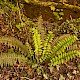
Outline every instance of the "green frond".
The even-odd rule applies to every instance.
[[[32,27],[33,34],[33,38],[35,50],[34,50],[36,58],[38,59],[38,58],[41,54],[42,52],[42,48],[41,50],[42,46],[42,43],[40,38],[40,34],[39,34],[37,29],[33,28]]]
[[[25,44],[25,46],[26,44],[29,50],[30,55],[29,53],[27,57],[29,58],[28,62],[32,64],[32,63],[36,62],[36,60],[34,56],[34,52],[31,46],[27,41]]]
[[[48,65],[52,66],[55,66],[59,64],[64,63],[66,61],[68,61],[76,56],[80,56],[80,51],[76,50],[71,50],[73,51],[69,51],[67,54],[66,52],[61,54],[57,56],[56,56],[50,60],[52,62]]]
[[[41,62],[47,59],[47,57],[50,53],[51,52],[51,48],[50,41],[51,43],[54,36],[52,32],[50,30],[49,33],[46,38],[45,43],[44,41],[43,51],[40,61]]]
[[[4,63],[5,66],[9,65],[11,66],[15,64],[16,64],[16,63],[18,59],[19,63],[24,64],[27,60],[24,55],[15,53],[16,52],[12,53],[8,52],[9,53],[4,53],[0,54],[0,64],[2,67]]]
[[[1,36],[0,39],[0,43],[2,43],[6,44],[11,47],[14,46],[12,47],[17,47],[15,48],[20,50],[18,51],[21,51],[24,55],[28,55],[29,51],[28,52],[28,47],[25,46],[25,44],[24,46],[22,42],[17,39],[13,37],[3,36]]]
[[[58,42],[53,48],[51,52],[51,56],[49,57],[52,57],[56,55],[58,55],[65,51],[65,49],[71,45],[77,40],[79,39],[75,36],[69,36],[65,38]]]

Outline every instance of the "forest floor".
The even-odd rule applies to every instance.
[[[31,67],[32,66],[27,64],[27,63],[23,65],[22,65],[17,62],[16,63],[15,65],[11,66],[6,66],[8,67],[2,66],[0,66],[0,80],[80,80],[80,58],[78,57],[76,57],[69,61],[64,63],[65,64],[58,65],[54,67],[49,67],[47,63],[47,62],[40,67],[41,68],[43,68],[44,72],[44,73],[39,75],[38,71],[37,73],[37,68],[35,68],[35,69]],[[25,35],[28,36],[32,34],[27,35],[29,34],[25,33],[28,31],[28,28],[25,28],[23,32],[21,33],[16,29],[14,29],[14,32],[7,24],[6,26],[5,19],[0,19],[0,36],[13,36],[18,39],[24,44],[25,42]],[[0,53],[5,52],[8,50],[8,46],[3,44],[0,44]],[[51,23],[46,24],[48,25]],[[44,22],[47,23],[47,21]],[[56,35],[58,35],[57,33]]]
[[[24,64],[26,65],[22,65],[18,63],[17,63],[13,66],[7,66],[9,67],[1,66],[0,69],[0,80],[47,80],[45,79],[50,80],[80,80],[80,58],[78,57],[76,57],[69,61],[64,63],[65,64],[58,65],[55,67],[49,67],[46,62],[45,64],[44,64],[42,68],[44,69],[44,75],[37,75],[40,73],[37,73],[36,69],[33,69],[30,65]],[[3,35],[10,36],[14,36],[24,43],[25,41],[25,36],[24,38],[25,33],[20,34],[16,32],[18,31],[16,29],[15,33],[12,32],[9,27],[6,26],[8,25],[3,24],[5,25],[1,24],[0,26],[4,26],[0,28],[0,36],[5,36]],[[8,47],[6,46],[8,45],[0,44],[0,52],[2,52],[7,51]]]

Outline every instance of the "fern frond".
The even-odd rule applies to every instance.
[[[30,55],[33,55],[34,54],[34,50],[33,52],[31,45],[26,41],[25,45],[27,46],[25,47],[28,47]]]
[[[76,50],[71,50],[73,51],[69,51],[67,54],[66,52],[61,54],[57,56],[56,56],[50,60],[52,62],[48,65],[52,66],[56,66],[58,64],[65,63],[63,62],[68,61],[76,56],[80,56],[80,51]]]
[[[37,29],[40,34],[41,34],[41,38],[42,42],[44,42],[46,37],[46,33],[45,29],[43,25],[43,21],[42,16],[39,16],[37,24]]]
[[[9,36],[5,37],[7,36],[1,36],[0,39],[0,43],[2,43],[6,44],[11,47],[14,46],[12,47],[17,47],[15,48],[20,50],[18,51],[21,51],[24,55],[28,55],[29,53],[28,47],[25,46],[25,44],[24,46],[22,42],[17,39],[13,37],[7,37]]]
[[[72,45],[67,48],[66,51],[75,50],[80,50],[80,41],[79,40],[77,41]]]
[[[29,49],[29,53],[31,54],[28,54],[27,58],[29,58],[28,62],[32,64],[32,63],[36,62],[35,55],[34,57],[34,52],[31,46],[27,41],[25,44],[25,46],[26,44]]]
[[[11,52],[7,53],[4,53],[0,54],[0,64],[1,66],[6,65],[4,66],[10,65],[11,66],[15,64],[16,64],[16,63],[18,59],[19,63],[24,64],[27,60],[24,55],[15,53],[9,53]]]
[[[69,37],[65,38],[57,43],[53,48],[51,52],[52,53],[50,57],[61,54],[63,52],[64,52],[67,47],[71,45],[77,40],[79,39],[75,36],[67,36]]]
[[[42,43],[40,38],[40,34],[39,34],[37,29],[33,28],[32,27],[33,34],[33,38],[35,50],[34,50],[36,58],[38,59],[38,58],[41,54],[42,52],[42,48],[41,50],[42,46]]]
[[[69,34],[64,34],[60,36],[53,40],[52,45],[53,46],[55,46],[57,43],[65,38],[69,37],[71,35]]]
[[[51,52],[51,48],[50,41],[51,43],[54,36],[52,32],[50,31],[49,30],[49,34],[48,34],[44,43],[42,56],[41,57],[40,62],[42,62],[47,59],[47,57],[50,53]]]

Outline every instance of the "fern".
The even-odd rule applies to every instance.
[[[26,61],[27,60],[25,56],[21,54],[13,52],[12,52],[8,51],[10,52],[0,54],[0,64],[1,66],[5,65],[6,67],[8,65],[13,66],[11,65],[16,64],[17,60],[18,60],[20,64],[24,64]]]
[[[66,53],[66,52],[54,57],[54,58],[51,59],[51,63],[48,65],[52,66],[56,66],[58,64],[65,63],[63,62],[68,61],[76,56],[80,56],[80,51],[76,50],[71,50],[73,51],[70,51]]]
[[[51,48],[50,41],[51,43],[54,36],[50,30],[49,33],[47,36],[43,46],[43,52],[41,57],[40,62],[42,62],[47,59],[47,57],[51,51]]]
[[[33,39],[35,47],[36,52],[35,50],[36,53],[40,53],[41,57],[40,56],[40,62],[42,62],[46,60],[50,60],[50,61],[49,65],[52,66],[56,66],[54,65],[60,64],[65,62],[65,59],[67,61],[71,59],[76,56],[78,56],[80,51],[76,50],[73,50],[66,53],[66,49],[70,46],[77,40],[79,39],[76,37],[77,36],[67,34],[62,36],[58,38],[57,37],[57,41],[56,38],[53,42],[54,42],[53,47],[52,49],[50,43],[51,41],[52,43],[52,40],[53,36],[52,32],[49,32],[49,33],[46,38],[43,45],[42,44],[40,37],[40,34],[39,34],[37,29],[33,28],[33,34],[34,32]],[[36,55],[39,56],[39,54]],[[37,58],[38,59],[39,61],[39,58]]]
[[[22,42],[17,39],[13,37],[7,37],[9,36],[5,37],[7,36],[1,36],[0,39],[0,43],[3,43],[11,47],[13,47],[17,49],[19,49],[19,51],[21,51],[25,56],[29,54],[28,46],[27,48],[25,45],[24,46]]]
[[[63,63],[66,61],[64,60],[69,61],[67,60],[74,58],[72,57],[78,56],[80,52],[77,50],[73,50],[67,53],[66,54],[65,49],[71,45],[77,40],[79,39],[75,36],[68,36],[68,37],[61,40],[54,46],[51,52],[51,53],[48,58],[50,59],[51,63],[48,65],[53,66],[54,66],[58,64]]]
[[[43,43],[45,41],[46,33],[45,29],[43,25],[43,20],[41,15],[38,19],[37,25],[37,29],[39,33],[40,35],[41,33],[41,39]]]
[[[27,46],[29,50],[30,55],[29,53],[27,56],[28,59],[29,57],[28,63],[31,64],[33,63],[33,65],[36,61],[34,53],[34,51],[29,43],[26,41],[26,43],[25,43]]]
[[[71,45],[77,40],[79,39],[75,36],[67,36],[69,37],[65,38],[57,43],[53,48],[51,53],[51,57],[53,54],[53,56],[58,55],[65,51],[65,49]]]
[[[71,59],[76,56],[80,55],[80,53],[79,55],[80,51],[78,50],[73,50],[72,48],[71,52],[69,49],[69,52],[66,53],[66,48],[68,52],[68,47],[72,45],[77,39],[78,41],[78,38],[76,36],[67,34],[59,37],[53,41],[54,43],[51,47],[50,43],[51,43],[54,36],[52,32],[51,31],[47,32],[49,33],[46,37],[45,41],[43,42],[41,39],[41,35],[36,28],[33,28],[31,29],[33,33],[33,41],[35,42],[33,42],[35,49],[33,50],[29,44],[29,43],[26,42],[26,45],[23,45],[22,42],[13,37],[7,37],[3,36],[5,37],[0,37],[0,43],[3,43],[8,44],[6,45],[13,47],[11,46],[17,47],[14,49],[18,49],[19,47],[19,52],[20,50],[23,54],[21,54],[19,54],[19,55],[14,52],[10,52],[10,51],[7,53],[1,54],[0,57],[0,65],[3,64],[7,65],[8,64],[12,65],[16,63],[16,62],[18,59],[20,63],[22,63],[26,62],[27,58],[29,58],[33,63],[37,58],[37,62],[40,62],[38,61],[42,62],[46,60],[49,60],[50,61],[49,65],[52,66],[56,66],[58,64],[64,63],[66,59],[66,61],[67,61]],[[26,55],[27,55],[26,59],[24,55],[23,56],[24,53]],[[32,59],[30,58],[35,57]]]
[[[29,52],[31,54],[27,54],[32,56],[34,53],[34,51],[32,49],[31,45],[26,41],[25,45],[26,45],[27,48],[28,46]]]
[[[79,40],[77,41],[72,45],[67,48],[66,51],[75,50],[73,49],[78,50],[80,50],[80,41]]]
[[[33,38],[35,50],[34,50],[36,58],[38,61],[40,54],[41,56],[42,50],[41,48],[43,47],[41,46],[42,44],[40,37],[40,34],[39,34],[37,29],[33,28],[32,27],[33,34]]]
[[[71,35],[69,34],[64,34],[62,35],[57,37],[53,40],[52,45],[53,46],[55,46],[59,41],[64,39],[65,38],[69,37]]]

